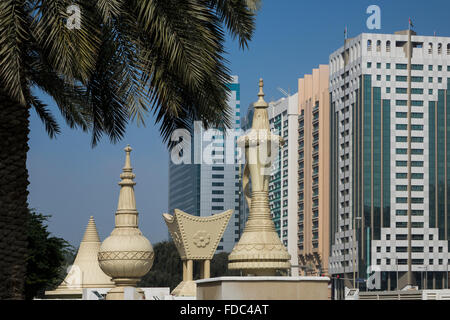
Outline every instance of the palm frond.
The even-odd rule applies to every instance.
[[[47,105],[45,104],[40,100],[36,97],[32,95],[27,99],[34,108],[37,114],[43,123],[45,127],[46,131],[50,138],[55,138],[57,134],[61,133],[60,132],[60,128],[55,119],[51,113],[47,108]]]
[[[123,11],[122,8],[124,0],[97,0],[95,4],[105,24],[110,24],[113,20],[120,16],[120,15]]]
[[[25,68],[28,70],[27,76],[30,80],[30,84],[42,90],[52,97],[56,103],[69,128],[76,128],[80,127],[83,131],[88,131],[92,125],[91,116],[86,110],[87,101],[85,97],[85,88],[80,85],[75,85],[67,82],[64,77],[59,76],[53,69],[44,55],[38,53],[37,51],[31,50],[24,61]]]
[[[23,105],[26,104],[24,92],[24,85],[25,79],[23,78],[22,59],[23,49],[29,36],[28,32],[29,28],[26,23],[24,8],[24,0],[2,0],[0,3],[0,83],[12,99]]]
[[[253,10],[248,7],[249,3],[255,10],[258,2],[246,0],[211,0],[210,2],[212,7],[217,10],[220,19],[224,22],[234,39],[237,37],[241,48],[245,48],[247,47],[255,28],[255,15]]]
[[[34,21],[32,27],[33,34],[55,71],[65,77],[67,81],[74,81],[76,78],[82,82],[86,82],[95,66],[99,45],[99,18],[91,1],[80,1],[74,2],[70,0],[39,0],[33,13]],[[67,21],[70,17],[71,12],[67,12],[67,9],[75,3],[80,10],[81,18],[81,29],[72,29],[68,28]]]

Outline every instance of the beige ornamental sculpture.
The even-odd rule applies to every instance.
[[[205,279],[210,277],[210,262],[213,257],[219,243],[227,226],[233,210],[229,210],[222,213],[206,217],[193,216],[175,208],[173,216],[169,214],[162,214],[183,263],[183,281],[172,291],[172,295],[179,296],[196,296],[196,284],[193,280],[193,261],[198,260],[202,261],[201,277]]]
[[[109,276],[108,276],[100,269],[97,256],[101,243],[97,230],[94,218],[91,216],[85,231],[84,236],[80,244],[78,252],[72,266],[70,268],[67,275],[61,284],[54,291],[46,291],[45,294],[47,298],[82,298],[82,288],[110,288],[114,287],[114,284]]]
[[[130,157],[131,148],[128,145],[125,149],[126,155],[125,165],[120,176],[122,180],[119,184],[121,187],[119,196],[118,207],[115,216],[115,227],[110,236],[103,241],[98,254],[98,260],[101,268],[105,273],[111,277],[115,284],[115,287],[109,291],[106,297],[107,300],[122,300],[124,297],[124,287],[136,287],[141,277],[148,273],[153,263],[154,257],[154,251],[148,239],[144,237],[138,227],[138,212],[136,208],[134,189],[135,182],[133,181],[135,176],[132,172]],[[137,289],[137,299],[143,298],[143,290]]]
[[[269,206],[268,191],[271,167],[279,146],[283,142],[282,138],[271,133],[269,126],[268,114],[267,110],[268,104],[264,101],[263,80],[260,78],[258,100],[254,105],[254,111],[252,127],[248,134],[238,139],[238,144],[245,149],[246,164],[244,168],[243,187],[246,200],[250,209],[248,220],[240,240],[229,256],[228,268],[242,270],[245,275],[268,276],[275,275],[277,270],[286,270],[290,268],[290,255],[279,238],[272,219]],[[250,192],[250,179],[252,191]]]

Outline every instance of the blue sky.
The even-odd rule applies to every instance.
[[[30,150],[28,156],[28,167],[30,176],[29,197],[29,206],[45,214],[51,214],[49,229],[53,234],[64,238],[77,247],[90,217],[94,216],[102,240],[109,235],[114,225],[114,215],[118,199],[120,175],[124,162],[123,148],[129,143],[133,148],[132,159],[137,184],[135,188],[139,218],[140,229],[152,243],[167,239],[167,229],[161,216],[167,211],[168,171],[168,153],[150,116],[144,129],[131,123],[123,140],[114,146],[105,137],[95,149],[90,148],[90,135],[77,130],[72,130],[66,127],[49,97],[42,97],[51,107],[61,124],[62,132],[56,139],[50,140],[46,134],[42,124],[33,111],[31,119]],[[264,77],[266,101],[278,99],[283,95],[276,88],[282,88],[294,94],[297,90],[297,79],[321,64],[327,64],[329,55],[343,44],[344,28],[348,26],[349,38],[364,32],[389,33],[399,30],[407,29],[409,16],[413,19],[415,30],[418,34],[429,35],[450,36],[450,23],[448,19],[450,4],[447,0],[408,1],[404,0],[369,1],[363,0],[318,0],[314,1],[292,0],[264,0],[257,18],[256,32],[248,50],[239,50],[237,43],[229,39],[227,43],[229,66],[234,75],[238,75],[241,85],[241,106],[243,115],[250,103],[256,100],[258,79]],[[367,7],[373,3],[381,7],[381,30],[367,30],[366,21],[369,16],[366,12]]]

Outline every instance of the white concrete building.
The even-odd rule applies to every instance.
[[[345,45],[330,55],[330,78],[332,138],[331,163],[331,244],[330,273],[350,279],[368,278],[368,267],[380,272],[382,290],[393,290],[409,285],[430,288],[443,288],[447,287],[449,265],[448,246],[450,233],[449,212],[450,189],[448,188],[450,163],[450,107],[447,101],[450,96],[450,37],[421,36],[405,31],[392,34],[363,34],[345,41]]]
[[[298,275],[298,187],[298,93],[274,102],[270,102],[268,110],[270,129],[276,134],[284,138],[284,144],[280,149],[278,155],[272,168],[272,174],[269,186],[269,198],[272,217],[275,224],[276,230],[282,242],[287,248],[290,255],[291,255],[292,275]]]

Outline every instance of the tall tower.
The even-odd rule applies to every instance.
[[[284,143],[277,152],[277,156],[272,167],[271,178],[269,184],[269,199],[272,216],[278,235],[291,256],[291,275],[295,276],[299,276],[298,263],[298,166],[298,93],[294,94],[274,102],[270,102],[268,107],[269,125],[272,132],[277,135],[283,137]]]
[[[450,164],[447,154],[450,138],[450,111],[448,103],[450,80],[450,37],[419,36],[410,30],[388,34],[362,34],[345,42],[345,46],[330,55],[331,133],[331,245],[330,272],[352,280],[345,284],[350,287],[356,284],[358,278],[366,279],[375,271],[375,277],[379,277],[379,289],[395,290],[410,285],[422,288],[443,288],[447,286],[448,272],[448,248],[450,235],[448,201],[448,171]]]
[[[329,214],[330,210],[329,195],[330,184],[329,180],[330,168],[330,115],[329,92],[329,68],[325,65],[321,65],[311,73],[299,79],[299,86],[298,163],[298,236],[299,262],[303,267],[304,274],[311,275],[328,274],[329,242]]]
[[[173,164],[169,158],[169,212],[172,213],[176,208],[188,213],[202,217],[223,212],[229,209],[233,209],[234,213],[217,248],[217,252],[230,252],[239,239],[240,185],[240,165],[238,161],[238,152],[235,133],[240,129],[240,86],[238,77],[233,75],[233,81],[229,84],[230,94],[228,100],[228,104],[231,109],[232,121],[233,126],[227,132],[212,129],[207,131],[198,125],[191,134],[191,164]],[[230,149],[226,148],[231,145]]]

